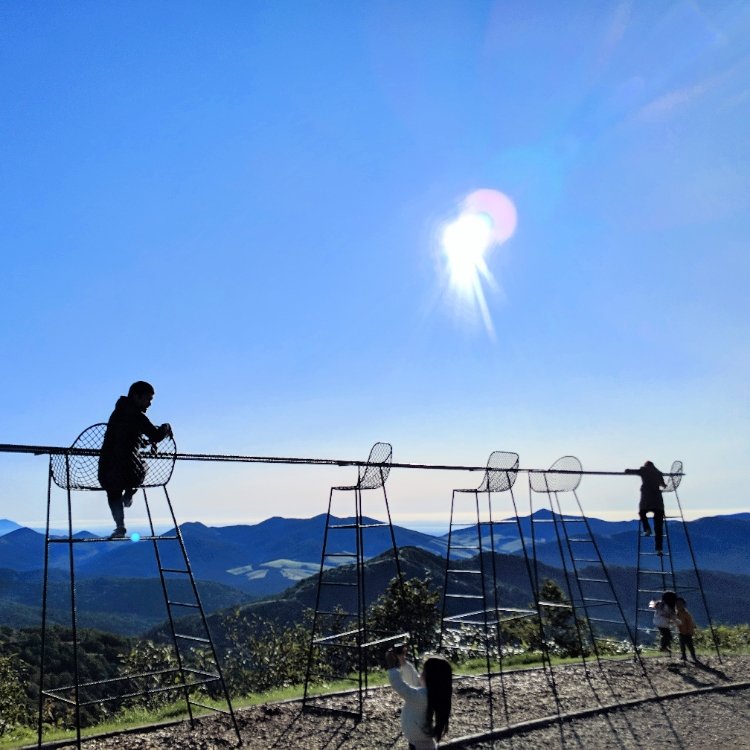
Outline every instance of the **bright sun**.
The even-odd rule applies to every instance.
[[[484,256],[492,241],[492,227],[490,218],[485,214],[464,213],[444,228],[442,240],[444,250],[447,258],[451,279],[455,287],[465,292],[471,289],[479,273],[483,274],[487,272]]]
[[[448,269],[451,285],[458,296],[465,304],[479,311],[488,333],[493,334],[493,326],[486,299],[483,283],[497,289],[497,284],[486,263],[486,255],[493,246],[504,242],[512,236],[516,227],[517,217],[514,203],[504,194],[494,190],[482,189],[472,193],[463,201],[461,214],[456,219],[445,226],[442,233],[442,246]]]

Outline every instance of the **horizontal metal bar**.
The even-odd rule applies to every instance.
[[[454,471],[458,470],[488,472],[487,466],[403,463],[391,462],[383,463],[358,460],[289,457],[199,453],[164,453],[158,452],[149,458],[189,461],[207,461],[257,463],[319,465],[370,467],[442,470]],[[99,456],[100,450],[55,446],[47,446],[0,443],[0,453],[20,453],[36,455],[68,455]],[[538,474],[565,475],[569,474],[576,475],[633,476],[622,471],[577,470],[521,468],[519,467],[508,473],[522,472]],[[665,477],[683,477],[684,473],[671,474],[664,473]]]
[[[188,608],[192,608],[199,609],[200,605],[193,603],[177,602],[168,600],[168,605],[172,606],[176,606]]]
[[[444,598],[457,599],[469,599],[480,600],[484,598],[482,595],[458,594],[446,594]]]
[[[190,705],[195,706],[218,713],[229,716],[232,715],[227,710],[212,706],[207,705],[193,700],[189,700]]]
[[[445,572],[449,573],[464,574],[481,575],[482,571],[476,570],[451,569],[450,569]]]
[[[210,643],[210,640],[205,638],[200,637],[192,636],[186,634],[174,633],[175,637],[183,640],[187,640],[195,642],[206,643]]]
[[[314,639],[314,643],[321,644],[326,642],[337,638],[348,637],[353,635],[357,635],[361,632],[360,628],[348,631]]]
[[[97,705],[103,703],[131,698],[151,695],[164,692],[180,690],[190,689],[215,682],[221,679],[217,676],[204,679],[172,685],[157,687],[140,691],[125,693],[115,696],[109,696],[101,698],[78,702],[79,706]],[[76,706],[75,701],[56,694],[58,692],[65,690],[73,690],[74,686],[63,688],[56,688],[52,690],[42,691],[45,696]]]

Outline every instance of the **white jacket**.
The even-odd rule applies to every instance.
[[[659,601],[654,604],[654,626],[658,628],[669,628],[672,624],[676,624],[678,622],[674,612],[664,601]]]
[[[401,726],[404,737],[419,750],[432,750],[438,747],[435,739],[426,732],[427,710],[427,689],[421,685],[419,674],[413,665],[408,661],[400,668],[393,668],[388,670],[389,680],[393,688],[405,701],[401,714]]]

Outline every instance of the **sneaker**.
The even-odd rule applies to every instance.
[[[127,531],[125,527],[117,527],[108,538],[112,540],[116,539],[125,538],[127,534]]]
[[[127,489],[123,491],[123,506],[127,508],[132,507],[133,497],[137,491],[137,488],[133,488],[131,489]]]

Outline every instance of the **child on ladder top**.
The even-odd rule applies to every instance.
[[[651,536],[651,529],[647,515],[653,512],[655,532],[655,552],[659,556],[663,555],[662,546],[664,512],[664,503],[661,490],[667,486],[663,475],[651,461],[646,461],[643,466],[638,469],[625,469],[625,474],[635,474],[640,476],[642,482],[640,490],[639,517],[643,527],[643,531],[646,536]]]

